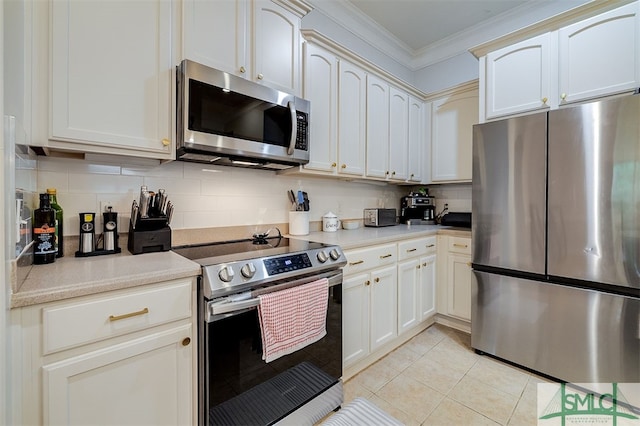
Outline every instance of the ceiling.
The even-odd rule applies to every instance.
[[[349,0],[353,5],[413,51],[418,51],[426,48],[434,43],[495,17],[511,9],[530,3],[531,0],[383,0]],[[550,0],[537,0],[538,4]]]

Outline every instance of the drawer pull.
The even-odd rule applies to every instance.
[[[413,249],[407,249],[406,251],[407,253],[416,251],[418,249],[414,248],[411,248]]]
[[[426,265],[426,262],[421,265],[424,267],[426,267],[427,263]]]
[[[188,346],[190,344],[191,340],[189,337],[187,337],[182,340],[182,345],[184,346]]]
[[[377,283],[381,280],[379,278],[375,278],[374,282],[375,281]]]
[[[116,321],[136,316],[143,315],[149,313],[149,309],[147,308],[142,309],[142,310],[125,314],[116,316],[117,315],[110,315],[109,317],[109,321]]]
[[[380,260],[381,259],[392,257],[392,254],[388,254],[380,256]]]
[[[453,244],[455,248],[456,247],[466,248],[468,247],[467,244],[459,244],[455,243]]]
[[[353,266],[358,265],[364,263],[364,261],[362,260],[358,260],[360,261],[351,262],[350,261],[349,266]]]
[[[419,263],[417,266],[417,269],[421,269],[421,265]]]
[[[428,248],[436,247],[435,246],[435,244],[431,244],[429,245],[425,246]]]
[[[370,280],[367,280],[365,283],[366,286],[369,286],[370,284]]]

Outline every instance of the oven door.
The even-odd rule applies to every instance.
[[[326,327],[327,334],[320,340],[295,352],[268,363],[262,360],[261,332],[257,311],[258,299],[252,299],[228,303],[213,310],[212,303],[202,298],[201,322],[204,326],[200,334],[200,382],[201,423],[207,425],[225,424],[266,425],[281,422],[291,424],[313,424],[338,407],[343,401],[341,377],[342,373],[342,271],[335,271],[308,277],[291,280],[258,290],[263,293],[300,285],[325,277],[329,279],[328,309]]]

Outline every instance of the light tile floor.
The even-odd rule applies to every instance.
[[[344,386],[345,404],[358,397],[365,397],[390,414],[409,426],[420,425],[536,425],[537,383],[548,380],[489,357],[476,354],[471,348],[470,335],[441,325],[435,324],[377,362],[347,381]]]

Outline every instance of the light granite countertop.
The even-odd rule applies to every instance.
[[[49,265],[33,265],[20,286],[11,296],[11,307],[15,308],[27,306],[155,283],[163,281],[200,275],[201,270],[200,265],[171,251],[133,255],[124,248],[121,254],[79,258],[72,256],[66,256]],[[340,230],[336,232],[313,232],[304,236],[289,236],[295,239],[340,245],[343,250],[426,236],[440,234],[467,237],[471,236],[470,230],[462,228],[454,228],[435,225],[401,225],[380,228],[362,227],[355,230]]]
[[[21,286],[11,296],[11,308],[21,307],[121,289],[199,275],[201,271],[200,265],[185,258],[171,251],[133,255],[124,248],[120,254],[89,257],[66,256],[46,265],[33,265]]]
[[[339,230],[335,232],[312,232],[307,235],[301,236],[289,236],[292,238],[318,242],[328,244],[334,244],[338,245],[343,249],[351,249],[390,242],[439,234],[471,238],[471,233],[470,229],[450,227],[445,227],[437,225],[415,225],[397,224],[399,225],[378,228],[372,227],[360,227],[354,230]]]

